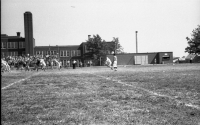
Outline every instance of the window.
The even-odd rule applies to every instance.
[[[54,51],[50,51],[50,55],[54,55],[54,52],[53,54]]]
[[[43,51],[36,51],[36,55],[43,55]]]
[[[15,47],[15,42],[11,42],[11,48],[14,49]]]
[[[6,56],[10,56],[10,51],[9,53],[8,51]]]
[[[6,49],[6,42],[1,42],[1,47],[2,49]]]
[[[11,48],[11,44],[10,43],[12,42],[8,42],[7,45],[9,50]]]
[[[1,49],[3,49],[3,43],[5,42],[1,42]]]
[[[73,50],[71,50],[71,57],[73,57]]]
[[[66,51],[62,51],[64,52],[64,55],[62,56],[66,57]]]
[[[85,53],[87,53],[88,52],[87,47],[85,44]]]
[[[165,61],[170,60],[170,56],[168,55],[164,55],[166,56],[162,56],[162,60]]]
[[[81,51],[79,50],[77,50],[77,56],[80,56],[81,55]]]
[[[54,55],[57,55],[57,51],[54,51]]]
[[[63,57],[63,51],[60,51],[60,57]]]
[[[76,56],[76,50],[73,50],[73,56]]]
[[[36,55],[39,55],[40,51],[36,51]]]
[[[55,51],[51,50],[50,52],[49,50],[49,55],[57,55],[57,51]]]
[[[46,51],[46,54],[49,55],[50,55],[50,51]]]
[[[8,52],[8,55],[11,56],[18,56],[18,52],[14,52],[16,51],[12,52]]]
[[[4,47],[2,48],[6,48],[6,42],[3,42]]]
[[[18,51],[14,52],[14,56],[18,56],[18,52],[16,52]]]
[[[18,46],[17,42],[10,42],[10,47],[14,49],[17,48],[18,48]]]
[[[70,55],[70,51],[67,51],[67,57],[71,56]]]
[[[67,55],[67,51],[63,50],[60,51],[60,56],[62,57],[66,57]]]
[[[62,64],[60,65],[65,66],[66,64],[66,60],[61,60],[61,61]]]
[[[18,42],[15,42],[15,47],[17,50],[18,46]]]
[[[19,48],[25,48],[25,43],[23,42],[19,42]]]
[[[19,48],[22,48],[22,45],[20,41],[19,44]]]

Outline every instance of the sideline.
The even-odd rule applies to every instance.
[[[121,84],[125,86],[129,86],[135,88],[135,89],[139,89],[146,92],[156,96],[165,97],[170,98],[168,99],[174,100],[177,104],[178,105],[184,105],[188,107],[194,108],[200,110],[200,107],[198,105],[194,105],[190,103],[188,103],[181,101],[178,100],[174,97],[170,96],[157,93],[141,87],[137,87],[130,84],[125,83],[127,82],[123,82],[120,80],[115,80],[108,77],[105,77],[103,76],[90,73],[87,73],[98,77],[104,78],[104,79],[113,81]]]
[[[32,77],[33,76],[40,74],[39,72],[34,74],[33,72],[33,75],[31,75],[25,78],[15,82],[11,83],[10,84],[6,86],[1,88],[1,90],[7,89],[8,88],[13,85],[17,83],[19,83],[28,79]]]

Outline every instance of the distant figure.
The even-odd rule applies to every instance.
[[[94,65],[92,64],[92,60],[90,60],[90,66]]]
[[[192,63],[192,58],[190,58],[190,63]]]
[[[56,59],[53,59],[53,60],[56,64],[56,66],[58,66],[59,71],[61,68],[61,62]]]
[[[107,57],[105,62],[105,66],[106,64],[110,69],[111,67],[111,60]]]
[[[154,63],[155,64],[157,64],[157,60],[155,58]]]
[[[76,61],[74,59],[73,64],[73,69],[77,68],[76,67]]]
[[[70,61],[68,59],[67,64],[67,68],[71,67],[70,66]]]
[[[82,62],[80,61],[79,65],[80,63],[80,67],[82,67]]]
[[[62,62],[60,60],[60,70],[62,67]]]
[[[117,57],[114,52],[113,57],[113,67],[116,72],[117,70]]]

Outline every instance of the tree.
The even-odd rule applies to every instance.
[[[85,53],[84,57],[85,56],[87,58],[95,60],[99,59],[99,58],[105,54],[105,50],[106,48],[105,44],[105,40],[102,40],[100,36],[98,34],[96,35],[97,36],[93,35],[93,38],[88,39],[86,42],[87,50],[89,52]]]
[[[124,53],[124,50],[120,43],[118,38],[113,37],[112,44],[105,46],[107,47],[107,51],[108,50],[111,52],[115,52],[116,54],[123,53]]]
[[[117,54],[122,53],[124,53],[124,50],[119,41],[119,39],[114,37],[113,40],[113,41],[115,44],[115,51],[116,49],[115,53]]]
[[[185,48],[185,52],[188,52],[190,54],[200,54],[200,25],[198,25],[198,27],[192,31],[191,38],[187,37],[186,38],[188,42],[188,46]]]

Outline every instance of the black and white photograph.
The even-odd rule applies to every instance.
[[[1,0],[1,114],[1,125],[200,125],[200,5],[200,0]]]

